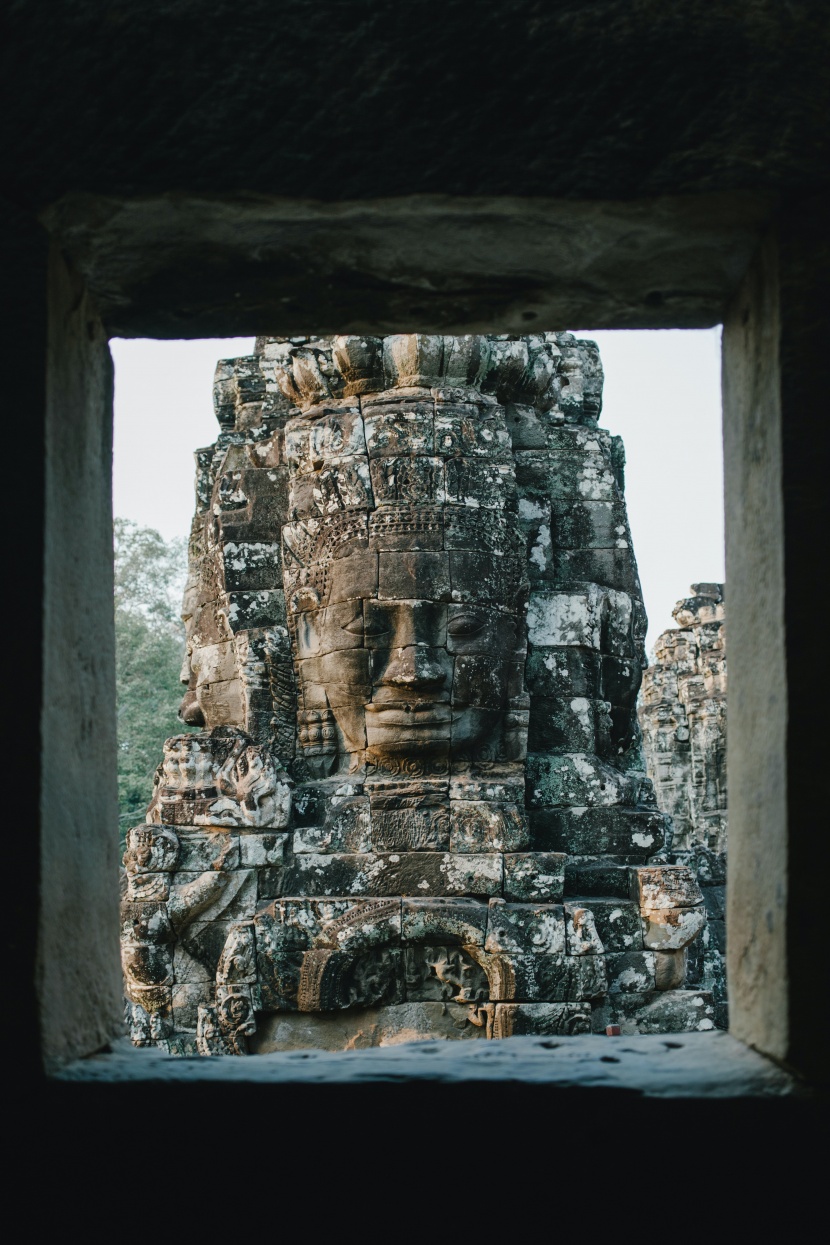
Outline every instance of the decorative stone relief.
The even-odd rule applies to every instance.
[[[518,1033],[575,1033],[602,1025],[612,997],[634,998],[652,1026],[655,1000],[685,992],[686,948],[700,930],[700,904],[661,883],[672,904],[655,904],[644,870],[664,845],[665,825],[646,774],[635,704],[644,662],[645,615],[625,511],[622,444],[598,427],[602,374],[596,347],[565,334],[449,337],[413,336],[259,339],[255,357],[220,362],[214,387],[220,434],[214,446],[197,451],[197,502],[183,612],[187,641],[181,720],[198,731],[167,740],[145,826],[132,831],[125,859],[124,957],[133,1038],[185,1053],[238,1055],[302,1044],[345,1046],[424,1038],[494,1039]],[[686,999],[671,1014],[694,1015]]]

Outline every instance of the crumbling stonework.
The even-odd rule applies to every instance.
[[[687,983],[687,951],[706,926],[705,910],[694,872],[664,856],[665,823],[645,771],[636,706],[644,659],[645,612],[625,513],[622,444],[599,427],[602,373],[596,346],[563,333],[520,337],[259,338],[255,357],[220,362],[214,388],[219,440],[197,454],[197,497],[184,608],[187,642],[182,720],[202,731],[167,740],[146,824],[131,830],[126,853],[123,946],[128,1010],[134,1041],[208,1055],[315,1045],[338,1049],[430,1037],[485,1039],[524,1033],[571,1034],[618,1024],[625,1031],[658,1032],[713,1028],[711,996]]]
[[[700,886],[709,920],[700,938],[690,947],[687,979],[712,993],[718,1027],[727,1028],[727,1007],[725,957],[725,898],[727,835],[726,730],[726,634],[722,583],[693,583],[691,597],[678,602],[672,613],[680,627],[662,632],[655,645],[655,661],[644,673],[639,713],[649,777],[653,781],[658,804],[672,819],[671,861],[692,868]]]

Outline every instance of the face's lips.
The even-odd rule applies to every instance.
[[[365,705],[365,712],[372,717],[377,725],[385,727],[399,726],[408,730],[438,726],[451,723],[452,714],[449,702],[421,701],[417,702],[407,701],[387,701],[379,703],[370,702]]]

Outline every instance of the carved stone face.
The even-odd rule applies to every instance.
[[[521,694],[524,659],[523,618],[513,576],[505,571],[502,592],[483,586],[476,559],[439,551],[393,551],[376,553],[364,547],[330,564],[328,606],[298,613],[295,633],[305,707],[331,709],[341,736],[341,749],[356,759],[365,750],[371,760],[429,755],[462,757],[481,756],[496,746],[510,701]]]

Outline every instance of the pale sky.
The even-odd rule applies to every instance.
[[[650,649],[661,630],[675,625],[670,613],[677,599],[687,595],[691,582],[724,580],[720,360],[720,328],[710,330],[616,331],[575,330],[578,336],[597,340],[606,374],[601,425],[624,439],[626,451],[626,500],[650,625],[647,642]],[[253,353],[254,338],[181,341],[115,339],[110,343],[115,364],[114,514],[157,529],[166,538],[188,535],[193,508],[194,450],[212,443],[219,431],[212,409],[212,378],[217,359]]]

